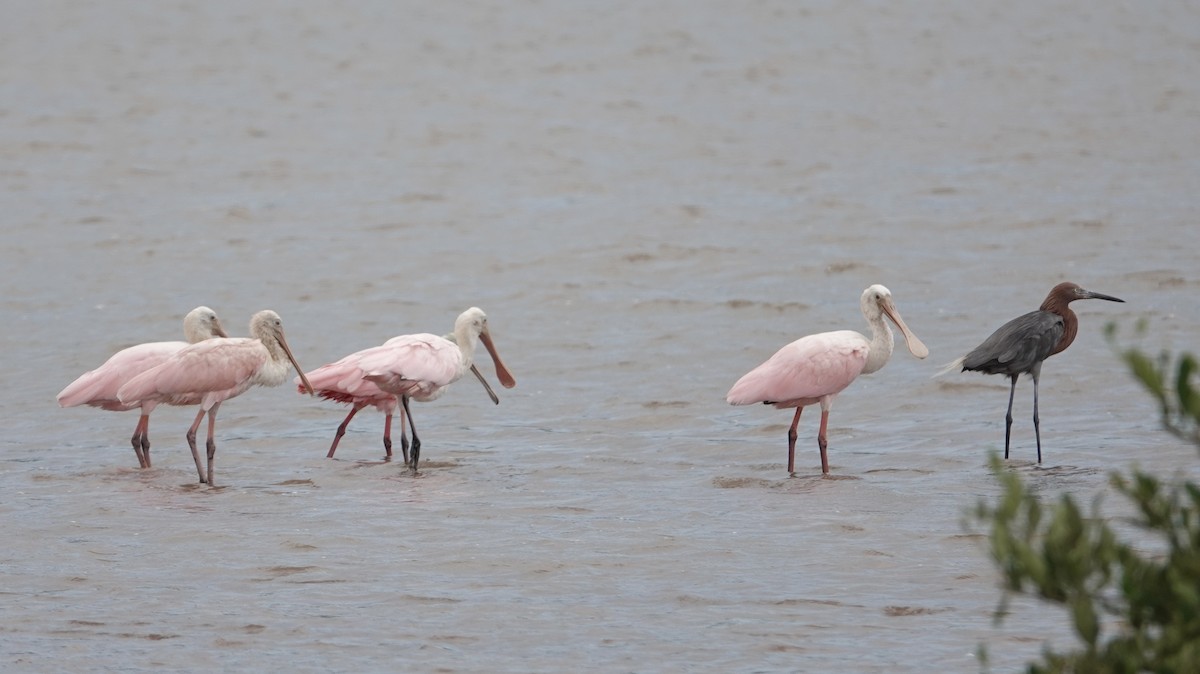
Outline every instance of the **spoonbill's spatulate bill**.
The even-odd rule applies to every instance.
[[[169,400],[173,397],[196,398],[201,408],[186,436],[202,483],[214,486],[215,420],[221,403],[241,394],[253,386],[278,386],[287,379],[289,364],[297,371],[311,394],[312,389],[292,353],[285,338],[281,318],[275,311],[265,310],[255,314],[250,321],[250,338],[215,338],[185,347],[161,364],[137,376],[120,388],[118,398],[123,401]],[[203,469],[195,442],[197,429],[207,413],[208,417],[207,454],[207,472]]]
[[[1005,459],[1009,457],[1012,420],[1012,406],[1018,375],[1028,373],[1033,380],[1034,394],[1033,420],[1037,445],[1038,464],[1042,462],[1038,408],[1038,387],[1042,362],[1049,357],[1068,348],[1078,333],[1078,319],[1068,306],[1073,301],[1083,299],[1100,299],[1115,302],[1125,302],[1119,298],[1086,290],[1073,283],[1066,282],[1055,285],[1038,310],[1018,317],[1004,324],[972,351],[949,365],[946,371],[962,366],[962,370],[1007,375],[1011,382],[1006,421],[1005,444]]]
[[[385,344],[356,352],[307,374],[319,396],[352,405],[350,412],[339,426],[327,456],[332,458],[350,421],[359,410],[371,404],[386,414],[384,440],[387,456],[391,457],[390,420],[398,405],[403,407],[412,435],[412,457],[402,425],[401,445],[406,465],[416,472],[420,454],[420,441],[413,425],[408,403],[409,399],[425,402],[437,399],[453,383],[470,370],[482,382],[495,403],[498,399],[473,363],[476,344],[482,342],[492,358],[497,377],[505,388],[515,387],[515,381],[498,355],[488,329],[487,316],[482,310],[472,307],[460,315],[456,321],[452,339],[428,333],[402,335],[388,340]]]
[[[80,376],[58,394],[57,401],[61,407],[87,405],[113,411],[123,411],[140,408],[141,412],[131,442],[141,468],[151,467],[148,427],[150,414],[160,401],[152,400],[123,402],[117,398],[118,389],[132,378],[162,363],[189,344],[216,337],[227,337],[215,312],[206,306],[199,306],[184,317],[184,333],[187,341],[175,341],[144,343],[121,350],[108,359],[103,365]],[[199,401],[188,402],[180,401],[173,404],[194,404]]]
[[[788,435],[788,474],[793,475],[798,422],[804,406],[820,403],[822,411],[818,440],[823,475],[829,473],[826,432],[830,410],[835,397],[861,374],[869,374],[882,368],[891,356],[894,346],[893,333],[882,317],[887,316],[901,330],[911,354],[923,360],[929,351],[904,323],[892,300],[892,295],[886,287],[877,284],[869,287],[861,294],[860,305],[871,330],[870,339],[857,332],[846,330],[809,335],[786,345],[765,362],[739,379],[725,397],[733,405],[764,403],[780,408],[797,408]]]

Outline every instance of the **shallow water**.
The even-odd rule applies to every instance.
[[[1047,643],[1066,647],[1073,638],[1057,610],[1023,600],[996,626],[997,575],[963,514],[998,490],[985,458],[1002,445],[1007,383],[999,378],[930,375],[1067,279],[1127,301],[1078,303],[1080,338],[1044,367],[1040,406],[1045,464],[1035,466],[1029,386],[1018,388],[1011,466],[1047,495],[1068,491],[1089,502],[1115,467],[1198,475],[1195,451],[1158,431],[1156,413],[1103,342],[1103,324],[1149,322],[1146,348],[1196,348],[1200,93],[1194,88],[1200,16],[1181,7],[1026,2],[976,5],[758,2],[731,12],[726,2],[454,4],[8,3],[0,48],[0,173],[5,205],[1,290],[6,431],[0,439],[2,663],[13,671],[288,669],[299,671],[978,671],[981,646],[995,671],[1017,671]],[[54,395],[74,377],[134,342],[178,338],[182,314],[199,303],[215,307],[232,335],[261,307],[279,311],[300,364],[310,369],[403,332],[445,332],[468,305],[486,309],[498,348],[519,382],[495,407],[471,380],[415,410],[424,443],[421,476],[381,461],[382,416],[360,413],[333,460],[323,458],[345,409],[282,389],[252,390],[220,409],[215,490],[200,486],[182,436],[193,412],[163,407],[151,419],[154,469],[139,471],[128,444],[136,416],[54,406]],[[813,409],[802,420],[797,478],[785,478],[787,412],[723,404],[727,387],[789,340],[815,331],[865,328],[857,304],[863,287],[888,284],[905,319],[933,354],[920,362],[898,346],[888,367],[855,383],[835,404],[829,433],[833,479],[820,479]]]

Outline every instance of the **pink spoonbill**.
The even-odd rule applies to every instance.
[[[391,457],[391,418],[398,404],[403,408],[401,442],[405,463],[416,473],[420,452],[420,441],[412,422],[409,399],[425,402],[437,399],[469,370],[473,370],[495,402],[499,400],[473,364],[477,342],[482,342],[492,358],[498,379],[505,388],[512,388],[516,383],[497,353],[488,328],[487,316],[480,308],[472,307],[457,317],[451,339],[424,332],[394,337],[382,345],[357,352],[308,373],[308,377],[320,397],[352,405],[351,410],[338,428],[327,456],[332,457],[350,421],[360,409],[370,405],[385,413],[384,444],[387,456]],[[405,415],[412,435],[412,453],[410,458],[403,426]]]
[[[818,438],[823,476],[829,473],[826,432],[829,414],[834,398],[861,374],[869,374],[883,368],[894,350],[893,332],[883,319],[885,315],[900,329],[912,354],[920,360],[928,356],[928,349],[904,323],[892,300],[891,292],[885,287],[877,284],[869,287],[862,294],[860,304],[871,330],[871,339],[855,331],[843,330],[809,335],[786,345],[765,362],[739,379],[727,394],[727,402],[734,405],[761,403],[781,408],[797,408],[788,435],[788,473],[793,476],[798,423],[804,406],[820,403],[822,412]]]
[[[286,381],[289,362],[296,370],[311,394],[312,389],[292,353],[285,338],[281,318],[275,311],[266,310],[255,313],[250,322],[250,338],[217,338],[193,344],[180,350],[163,363],[135,377],[119,389],[118,398],[122,401],[158,400],[168,402],[177,397],[194,398],[201,408],[186,435],[202,483],[214,486],[215,424],[217,412],[222,402],[239,395],[253,386],[278,386]],[[196,444],[196,432],[206,414],[208,418],[207,441],[207,475],[203,470]]]
[[[311,381],[318,381],[314,385],[320,397],[352,405],[350,411],[338,428],[326,458],[333,458],[341,439],[344,435],[352,418],[363,408],[372,406],[385,414],[383,441],[385,452],[385,461],[390,461],[392,454],[391,426],[393,416],[400,403],[398,396],[383,392],[376,384],[363,378],[363,373],[358,363],[368,349],[350,354],[334,363],[328,364],[307,374]],[[482,385],[494,404],[499,404],[499,398],[483,376],[476,365],[472,362],[470,370]],[[403,413],[401,419],[401,446],[406,465],[408,465],[408,441],[405,435]],[[456,338],[452,332],[442,337],[455,343]],[[297,377],[298,392],[305,392]],[[407,336],[401,336],[393,339],[400,339]]]
[[[140,408],[141,413],[130,442],[142,469],[151,467],[148,431],[149,416],[160,401],[152,400],[122,402],[117,395],[119,388],[134,377],[164,362],[171,356],[192,343],[226,335],[215,312],[206,306],[200,306],[188,313],[183,320],[186,341],[171,341],[144,343],[121,350],[109,358],[103,365],[82,375],[62,390],[56,398],[61,408],[87,405],[113,411],[123,411]]]

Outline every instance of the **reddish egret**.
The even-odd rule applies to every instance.
[[[1123,303],[1122,299],[1086,290],[1073,283],[1066,282],[1055,285],[1037,311],[1027,313],[1004,324],[976,348],[965,356],[950,364],[944,372],[961,366],[962,371],[976,371],[988,374],[1005,374],[1011,379],[1010,394],[1006,416],[1005,459],[1009,457],[1012,417],[1012,406],[1018,375],[1028,373],[1033,380],[1034,396],[1033,416],[1039,464],[1042,460],[1038,408],[1038,387],[1042,362],[1047,358],[1066,349],[1075,339],[1078,328],[1077,316],[1068,308],[1070,302],[1082,299],[1099,299]]]
[[[452,340],[428,333],[404,335],[390,339],[383,345],[359,351],[308,373],[319,396],[352,405],[350,412],[339,427],[327,456],[332,457],[351,419],[363,406],[372,405],[386,413],[384,440],[385,450],[391,456],[390,421],[398,400],[403,409],[401,441],[405,462],[416,474],[421,445],[411,418],[408,400],[430,401],[440,397],[449,386],[474,367],[473,361],[476,344],[481,341],[492,357],[498,379],[505,388],[515,387],[515,381],[498,355],[489,333],[487,317],[481,309],[472,307],[457,317]],[[412,453],[410,458],[403,425],[405,415],[412,435]],[[494,392],[484,383],[495,400]],[[475,375],[484,381],[476,369]]]
[[[803,407],[820,402],[822,411],[818,438],[823,476],[829,473],[826,433],[829,414],[834,398],[861,374],[869,374],[882,368],[891,356],[894,346],[893,332],[883,319],[884,314],[901,330],[911,354],[923,360],[929,351],[904,323],[892,300],[891,292],[885,287],[877,284],[867,288],[860,298],[861,309],[871,328],[871,339],[849,329],[806,336],[785,346],[764,363],[739,379],[726,396],[727,402],[736,405],[758,403],[771,404],[778,408],[797,408],[788,435],[788,473],[794,476],[794,458],[798,424]]]
[[[227,337],[215,312],[203,305],[192,310],[184,317],[184,332],[187,342],[177,341],[144,343],[121,350],[108,359],[103,365],[80,376],[58,394],[57,401],[61,407],[87,405],[113,411],[123,411],[140,408],[141,412],[131,442],[141,468],[151,467],[148,431],[149,416],[159,402],[155,400],[120,402],[116,392],[125,383],[137,375],[158,365],[189,344],[216,337]]]
[[[186,436],[202,483],[214,484],[215,418],[222,402],[239,395],[253,386],[278,386],[286,380],[289,361],[306,385],[308,384],[286,341],[280,316],[275,311],[265,310],[253,315],[250,324],[251,338],[217,338],[189,345],[158,366],[139,375],[121,387],[117,395],[122,402],[152,399],[169,402],[176,397],[195,398],[200,405],[200,410]],[[206,413],[208,417],[207,452],[207,476],[203,470],[195,442],[197,430]]]

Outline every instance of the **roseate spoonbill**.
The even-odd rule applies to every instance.
[[[373,406],[385,415],[383,442],[385,450],[385,460],[390,460],[392,456],[391,423],[395,411],[400,404],[398,397],[382,391],[374,383],[361,378],[363,374],[357,365],[365,350],[350,354],[335,362],[308,373],[309,380],[317,382],[314,386],[321,397],[353,405],[350,411],[338,428],[326,458],[332,458],[352,418],[364,407]],[[469,369],[482,385],[494,404],[499,404],[499,398],[473,362]],[[401,414],[401,446],[406,465],[408,465],[408,441],[405,435],[404,414]],[[454,333],[448,333],[442,338],[456,343]],[[298,391],[304,393],[304,389],[297,377]]]
[[[1010,394],[1006,416],[1005,459],[1009,457],[1012,417],[1012,406],[1018,375],[1026,372],[1033,379],[1034,397],[1033,416],[1039,464],[1042,462],[1038,408],[1038,387],[1042,362],[1047,358],[1066,349],[1075,339],[1078,329],[1078,319],[1068,306],[1070,302],[1082,299],[1099,299],[1116,302],[1125,302],[1119,298],[1086,290],[1074,283],[1066,282],[1055,285],[1037,311],[1022,315],[1004,324],[975,349],[947,366],[942,373],[961,367],[961,371],[976,371],[988,374],[1005,374],[1011,379]]]
[[[82,375],[62,390],[56,398],[61,408],[86,405],[113,411],[123,411],[140,408],[141,413],[131,441],[141,468],[151,467],[148,431],[149,416],[160,401],[154,400],[122,402],[117,397],[118,388],[135,376],[163,362],[187,345],[215,337],[227,337],[215,312],[206,306],[200,306],[188,313],[183,320],[186,341],[173,341],[144,343],[121,350],[109,358],[103,365]]]
[[[902,332],[911,353],[922,360],[929,351],[904,323],[892,300],[892,295],[886,287],[876,284],[865,289],[860,299],[861,309],[871,328],[871,339],[849,329],[806,336],[783,347],[764,363],[739,379],[727,394],[726,400],[735,406],[762,402],[780,408],[797,408],[788,435],[788,473],[794,475],[794,458],[798,424],[802,410],[807,405],[820,403],[822,412],[818,438],[823,476],[829,473],[826,432],[829,414],[835,397],[860,375],[875,372],[886,364],[894,349],[893,333],[883,319],[886,314]]]
[[[320,397],[353,405],[352,409],[339,427],[327,456],[332,457],[351,419],[363,406],[372,405],[386,414],[384,438],[385,450],[391,456],[390,421],[399,400],[412,434],[412,453],[410,458],[402,421],[401,445],[406,465],[416,472],[420,454],[420,441],[412,422],[409,398],[424,402],[435,400],[445,392],[446,388],[474,367],[473,359],[477,342],[482,342],[492,358],[498,379],[505,388],[515,387],[515,380],[500,359],[490,335],[486,313],[474,306],[457,317],[452,339],[427,333],[396,336],[382,345],[357,352],[308,373],[309,378]],[[475,373],[495,400],[499,401],[476,369]]]
[[[250,338],[217,338],[190,345],[180,350],[163,363],[135,377],[119,389],[118,397],[122,402],[155,399],[171,404],[173,398],[181,396],[199,403],[201,408],[186,435],[202,483],[214,486],[215,426],[216,414],[222,402],[239,395],[253,386],[278,386],[286,380],[289,362],[300,374],[301,381],[309,385],[286,342],[280,317],[275,311],[266,310],[255,313],[250,322]],[[207,452],[207,476],[203,470],[195,442],[197,430],[206,413],[208,417]]]

